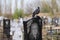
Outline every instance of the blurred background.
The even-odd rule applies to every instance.
[[[29,15],[32,14],[34,11],[39,6],[40,7],[40,11],[41,11],[40,13],[44,15],[46,13],[47,16],[49,14],[52,17],[53,15],[55,16],[58,15],[58,17],[60,12],[59,11],[60,11],[60,4],[59,3],[60,3],[60,1],[59,0],[0,0],[0,16],[6,16],[6,17],[11,18],[11,17],[14,18],[14,16],[17,16],[18,14],[21,14],[17,18],[20,17],[22,14],[23,16],[25,15],[28,16],[27,14],[29,14]],[[17,14],[17,15],[16,14]],[[9,16],[8,16],[9,15]]]
[[[23,18],[25,20],[29,19],[33,16],[31,16],[35,9],[36,11],[37,7],[40,7],[40,13],[37,15],[41,17],[43,21],[42,20],[43,25],[42,32],[42,39],[45,40],[60,40],[60,0],[0,0],[0,31],[1,29],[0,34],[0,39],[2,34],[1,32],[4,30],[2,30],[2,26],[3,22],[2,24],[3,18],[8,18],[12,20],[13,19]]]

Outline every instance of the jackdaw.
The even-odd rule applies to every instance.
[[[33,13],[32,17],[36,16],[35,15],[40,13],[40,8],[38,7]]]

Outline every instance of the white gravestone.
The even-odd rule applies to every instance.
[[[11,35],[14,35],[12,36],[12,40],[23,40],[23,22],[22,19],[19,20],[19,22],[14,22],[11,24],[13,26],[11,27]],[[13,25],[12,24],[13,24]]]

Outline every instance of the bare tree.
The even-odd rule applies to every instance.
[[[4,16],[10,18],[11,14],[11,0],[4,0],[5,5],[4,3],[5,9],[5,11]]]
[[[2,14],[2,9],[1,0],[0,1],[0,17]]]
[[[10,0],[10,14],[12,14],[12,0]]]
[[[1,13],[1,0],[0,1],[0,15]]]
[[[23,9],[24,5],[24,0],[21,0],[21,9]]]
[[[26,3],[25,12],[26,13],[31,13],[29,14],[33,13],[34,10],[39,6],[40,8],[41,3],[40,5],[40,0],[33,0],[35,1],[31,0],[33,1]]]
[[[25,12],[29,14],[31,14],[33,12],[33,8],[31,7],[29,7],[33,5],[30,4],[30,6],[27,4],[26,7],[27,5]]]
[[[16,7],[15,11],[17,8],[17,0],[15,0],[15,9]]]
[[[6,13],[6,0],[4,0],[5,6],[5,15]]]
[[[58,12],[58,6],[57,6],[57,3],[56,0],[50,0],[50,1],[46,1],[46,2],[44,0],[42,3],[43,6],[42,7],[44,7],[45,4],[48,4],[49,8],[50,8],[53,15],[56,14],[56,12]],[[45,2],[45,3],[44,2]]]
[[[8,6],[8,10],[9,12],[8,13],[10,14],[7,14],[7,17],[12,18],[12,0],[8,0],[10,1]]]
[[[55,14],[56,14],[56,9],[57,7],[56,0],[52,0],[51,4],[52,2],[52,13]]]

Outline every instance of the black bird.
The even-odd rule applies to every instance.
[[[33,13],[32,17],[36,16],[35,15],[40,13],[40,8],[38,7]]]

